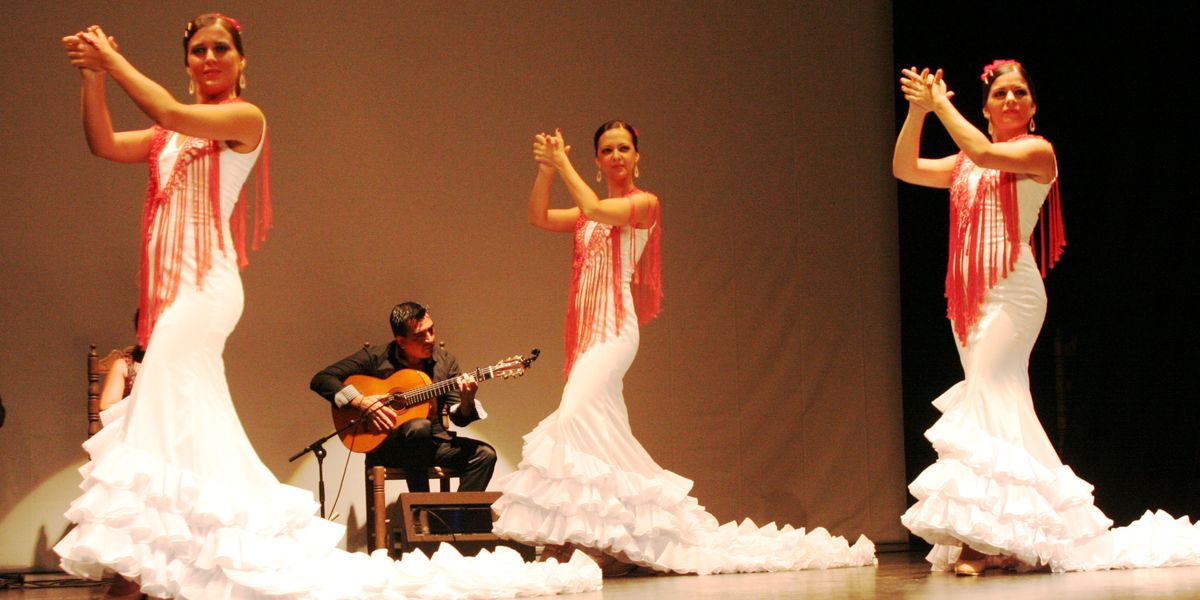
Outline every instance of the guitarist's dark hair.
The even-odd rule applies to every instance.
[[[408,301],[397,305],[393,308],[390,314],[390,322],[391,328],[395,337],[405,337],[409,334],[408,325],[409,321],[423,319],[427,313],[428,307],[412,301]]]

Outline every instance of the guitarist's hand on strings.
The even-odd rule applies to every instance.
[[[458,413],[466,417],[474,419],[476,414],[475,397],[478,387],[478,381],[472,374],[466,373],[458,376],[455,380],[460,396],[460,402],[457,407]]]
[[[394,425],[396,413],[390,406],[383,406],[371,414],[368,426],[373,433],[381,433],[390,431]],[[375,408],[382,401],[387,398],[386,394],[366,396],[360,395],[349,404],[365,413]]]

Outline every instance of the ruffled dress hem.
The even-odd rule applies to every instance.
[[[748,519],[718,526],[716,519],[688,494],[692,482],[665,469],[653,476],[617,469],[602,460],[567,444],[557,443],[536,431],[526,437],[524,457],[519,469],[496,482],[505,492],[493,507],[498,515],[493,531],[497,536],[531,544],[571,544],[599,550],[625,561],[660,572],[684,574],[706,574],[775,571],[876,565],[874,544],[863,535],[852,545],[821,527],[810,531],[770,523],[761,527]]]

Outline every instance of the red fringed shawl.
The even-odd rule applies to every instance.
[[[581,215],[576,223],[571,282],[565,328],[566,363],[564,373],[569,375],[576,358],[594,343],[605,341],[607,334],[603,321],[609,302],[612,301],[615,320],[613,335],[619,335],[619,328],[625,317],[621,277],[622,270],[620,240],[620,227],[596,223],[589,239],[586,233],[588,220]],[[661,221],[660,209],[656,208],[654,225],[650,228],[646,244],[632,274],[631,293],[639,325],[645,325],[660,313],[662,293],[660,257]],[[636,229],[630,224],[629,257],[636,257]],[[642,191],[633,188],[626,197]],[[633,207],[631,203],[629,221],[633,221]]]
[[[1014,174],[991,169],[985,169],[973,194],[970,189],[970,174],[976,165],[960,151],[952,176],[950,211],[949,259],[945,284],[948,317],[959,340],[966,345],[968,331],[980,320],[980,309],[987,291],[1016,268],[1021,241],[1016,179]],[[1046,201],[1039,211],[1038,225],[1032,236],[1042,278],[1057,261],[1066,245],[1062,221],[1057,178],[1051,185]]]
[[[213,243],[223,255],[226,250],[220,222],[220,159],[221,145],[219,141],[187,137],[165,185],[160,190],[159,158],[171,132],[155,125],[149,155],[149,178],[142,216],[142,249],[139,279],[141,294],[139,307],[138,342],[145,348],[157,319],[176,297],[179,287],[186,227],[191,227],[195,243],[196,274],[195,285],[200,289],[212,264]],[[271,213],[266,132],[264,128],[261,155],[256,167],[256,202],[252,249],[257,250],[271,224]],[[245,247],[245,193],[244,188],[230,218],[230,229],[239,268],[248,264]]]

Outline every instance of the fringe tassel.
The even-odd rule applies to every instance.
[[[258,161],[255,166],[255,204],[253,230],[251,238],[251,249],[257,252],[261,243],[267,240],[267,232],[272,226],[272,214],[270,196],[269,167],[269,137],[264,129],[263,148]],[[244,187],[239,194],[239,200],[230,219],[230,228],[237,255],[238,268],[244,268],[249,264],[248,253],[246,249],[246,191]]]
[[[581,215],[576,224],[572,280],[568,300],[565,342],[566,361],[563,375],[568,375],[578,355],[598,340],[602,342],[606,339],[606,333],[602,320],[607,311],[610,294],[608,282],[615,275],[619,291],[619,228],[596,223],[588,240],[586,233],[588,220]],[[615,298],[614,312],[623,312],[619,292]],[[614,247],[617,255],[616,262],[612,258]]]
[[[576,224],[572,268],[572,277],[565,328],[566,361],[563,376],[569,376],[577,356],[595,343],[606,341],[608,332],[603,321],[611,301],[615,318],[613,335],[619,335],[619,327],[626,317],[622,291],[621,227],[595,223],[589,239],[586,234],[589,221],[581,215]],[[660,209],[656,209],[654,225],[650,230],[646,245],[634,266],[631,284],[631,291],[639,325],[645,325],[660,313],[662,293],[660,257]],[[637,231],[630,225],[629,257],[636,257]],[[634,221],[631,207],[630,222]],[[635,188],[630,194],[641,192]]]
[[[272,226],[272,208],[270,198],[269,163],[269,137],[264,127],[263,148],[255,170],[256,197],[255,226],[255,232],[252,241],[252,249],[257,251],[261,243],[267,240],[267,232]]]
[[[633,272],[631,290],[639,325],[645,325],[658,316],[661,311],[662,290],[661,275],[661,236],[662,226],[660,205],[656,205],[655,211],[654,224],[649,231],[646,244]],[[636,236],[630,235],[630,256],[636,256]]]
[[[969,330],[980,320],[979,310],[988,291],[1015,269],[1020,250],[1019,206],[1015,174],[990,169],[984,170],[972,195],[970,188],[970,175],[975,165],[961,152],[952,173],[949,253],[945,286],[947,302],[947,315],[959,340],[965,345]],[[1045,277],[1048,270],[1060,257],[1065,243],[1057,181],[1055,181],[1039,214],[1038,232],[1033,237],[1037,242],[1041,276]]]
[[[159,158],[171,132],[155,125],[149,155],[149,178],[142,216],[142,250],[139,277],[141,292],[139,303],[138,343],[146,348],[156,320],[177,296],[182,269],[183,246],[189,213],[195,216],[191,221],[197,266],[195,285],[202,288],[205,276],[212,267],[214,237],[218,251],[226,252],[220,219],[221,210],[220,161],[221,143],[214,140],[187,138],[166,184],[159,190]],[[256,167],[256,206],[252,248],[257,250],[271,225],[267,141],[264,128],[263,150]],[[243,189],[229,222],[239,269],[248,265],[245,248],[245,194]],[[151,240],[157,241],[151,250]]]
[[[263,148],[258,161],[255,166],[255,204],[253,233],[251,239],[251,249],[257,251],[262,243],[267,239],[267,231],[272,227],[271,219],[272,215],[270,197],[269,168],[269,137],[264,129]],[[245,238],[246,232],[246,192],[244,187],[239,194],[239,200],[230,219],[230,228],[237,254],[237,263],[240,269],[249,264]]]
[[[1044,279],[1049,271],[1058,262],[1066,245],[1065,234],[1062,218],[1058,179],[1052,183],[1046,202],[1040,209],[1038,223],[1033,236],[1035,242],[1034,249],[1038,259],[1040,272]]]

